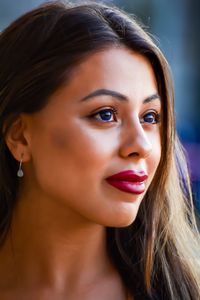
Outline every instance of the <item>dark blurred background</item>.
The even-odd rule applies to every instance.
[[[175,89],[175,104],[177,124],[177,130],[186,150],[191,171],[194,200],[195,206],[200,214],[200,101],[199,97],[200,89],[200,62],[199,58],[200,50],[200,40],[199,36],[200,26],[200,0],[170,0],[166,1],[162,0],[116,0],[110,1],[108,0],[103,2],[114,4],[127,11],[128,13],[136,15],[137,19],[143,23],[147,27],[148,31],[154,35],[160,48],[161,48],[167,58],[172,69]],[[10,22],[23,13],[46,1],[43,0],[0,0],[0,30],[6,27]]]

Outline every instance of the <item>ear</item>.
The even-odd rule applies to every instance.
[[[16,160],[20,161],[23,156],[23,162],[28,161],[29,161],[31,157],[30,146],[28,130],[28,120],[24,115],[20,115],[12,124],[9,128],[6,134],[5,141],[11,153]]]

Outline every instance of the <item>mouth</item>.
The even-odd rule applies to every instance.
[[[144,193],[145,189],[145,181],[147,180],[148,176],[144,171],[138,171],[128,170],[113,175],[107,178],[106,179],[107,182],[114,187],[122,191],[129,193],[138,195]]]

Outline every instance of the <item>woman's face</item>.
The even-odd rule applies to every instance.
[[[92,55],[76,68],[70,80],[50,97],[48,104],[41,111],[27,116],[28,122],[29,145],[31,153],[31,160],[23,165],[25,172],[24,179],[26,183],[26,176],[32,179],[29,192],[33,191],[39,200],[45,199],[45,205],[53,205],[55,209],[66,211],[69,219],[70,212],[78,218],[107,226],[126,226],[133,222],[136,217],[141,202],[153,178],[160,160],[161,151],[159,115],[161,111],[161,103],[158,95],[157,86],[153,70],[147,59],[142,56],[124,48],[112,48]],[[117,173],[121,173],[109,179],[106,179]]]

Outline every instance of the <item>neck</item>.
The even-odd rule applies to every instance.
[[[9,274],[9,281],[23,283],[23,286],[50,286],[56,289],[61,289],[68,284],[72,290],[73,286],[88,284],[106,274],[114,271],[108,258],[106,251],[106,233],[104,227],[87,221],[80,217],[75,216],[73,212],[55,209],[55,207],[46,206],[44,201],[38,201],[34,199],[30,201],[20,199],[14,213],[10,231],[6,241],[3,247],[0,251],[0,262],[2,266],[5,266],[0,274],[4,274],[4,281],[6,281],[5,270],[12,270],[12,281]]]

